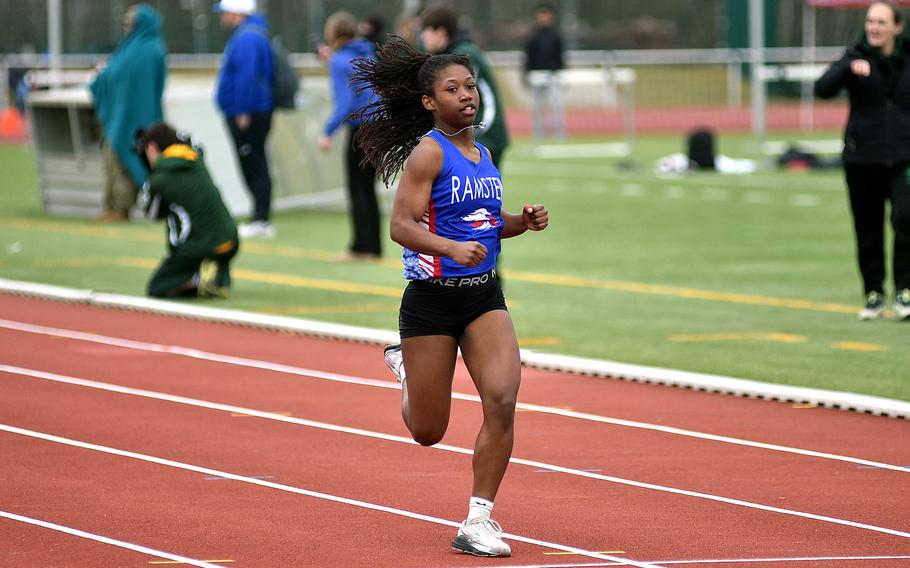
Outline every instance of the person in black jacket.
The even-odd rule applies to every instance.
[[[550,133],[556,140],[563,140],[565,136],[563,97],[562,86],[558,72],[564,68],[563,54],[564,50],[562,38],[555,24],[556,20],[555,8],[550,3],[540,3],[535,10],[535,26],[525,43],[525,63],[524,67],[526,82],[531,87],[533,100],[533,130],[534,142],[541,143],[546,135],[546,113],[549,109]]]
[[[890,2],[876,1],[867,9],[865,32],[858,43],[848,48],[842,58],[833,64],[815,83],[815,94],[822,98],[832,98],[844,87],[848,92],[850,112],[844,135],[843,162],[856,235],[858,260],[866,300],[859,316],[862,320],[883,317],[885,313],[885,298],[883,288],[885,277],[884,229],[886,201],[891,203],[891,222],[894,232],[893,273],[896,295],[893,311],[894,319],[910,321],[910,168],[910,48],[902,34],[902,16]]]

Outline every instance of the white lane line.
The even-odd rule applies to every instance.
[[[25,376],[80,386],[227,412],[240,413],[271,420],[406,444],[417,445],[412,439],[395,435],[292,417],[235,406],[104,383],[0,364],[0,371]],[[780,508],[721,496],[631,480],[527,459],[512,457],[509,462],[535,468],[650,490],[686,496],[775,513],[793,516],[887,534],[910,539],[910,533],[863,523],[800,511]],[[433,449],[466,455],[474,455],[471,449],[437,443]]]
[[[644,179],[649,182],[661,182],[656,176],[617,173],[616,169],[611,167],[588,166],[583,164],[558,164],[509,159],[509,177],[533,177],[539,179],[593,179],[635,182]],[[730,179],[729,184],[734,187],[780,189],[781,184],[779,176],[763,177],[759,175],[735,176],[735,180]],[[816,186],[811,179],[804,178],[801,182],[801,191],[843,192],[843,183],[841,179],[831,177],[831,181],[819,178]],[[718,177],[713,175],[685,177],[674,178],[674,182],[686,185],[718,185]]]
[[[95,451],[208,475],[221,477],[250,484],[362,508],[373,510],[456,528],[460,526],[458,522],[386,506],[277,483],[177,461],[81,441],[4,424],[0,424],[0,430],[11,433],[61,444]],[[659,565],[615,557],[569,546],[508,533],[504,533],[504,538],[552,549],[577,554],[596,559],[613,561],[625,566],[635,566],[641,568],[660,568]],[[205,564],[206,568],[213,566]]]
[[[89,342],[137,350],[164,353],[208,361],[331,381],[396,390],[401,388],[396,381],[383,381],[325,372],[265,361],[225,355],[176,346],[142,342],[76,331],[0,319],[0,327],[23,332]],[[910,467],[889,464],[865,459],[754,441],[653,424],[621,419],[533,404],[519,402],[516,408],[587,421],[647,430],[717,442],[756,448],[817,458],[845,462],[882,469],[910,473]],[[479,396],[453,392],[454,399],[480,403]]]
[[[820,201],[819,197],[814,195],[802,194],[796,194],[791,196],[790,203],[795,206],[804,207],[814,207],[819,205]]]
[[[628,197],[641,197],[644,193],[644,189],[642,185],[637,183],[623,183],[621,186],[621,195]]]
[[[727,201],[730,197],[730,193],[728,190],[715,187],[705,188],[702,192],[702,199],[710,201]]]
[[[34,525],[79,537],[127,549],[154,557],[167,559],[202,568],[225,568],[221,566],[173,554],[91,533],[77,529],[24,516],[0,510],[0,516],[7,519]]]
[[[793,562],[813,562],[848,561],[908,560],[910,556],[896,555],[892,556],[847,556],[843,557],[829,556],[819,557],[761,558],[717,559],[659,561],[661,565],[669,566],[673,565],[702,564],[737,564]],[[588,568],[618,566],[615,562],[599,563],[586,563],[537,564],[529,565],[497,566],[497,568]]]
[[[665,196],[671,199],[680,199],[684,197],[685,193],[682,187],[676,186],[667,186],[665,189]]]
[[[745,195],[745,202],[752,204],[765,204],[770,203],[773,199],[771,195],[765,192],[755,191],[747,191]]]

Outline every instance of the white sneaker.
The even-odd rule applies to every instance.
[[[216,281],[218,274],[218,263],[212,259],[204,259],[201,263],[197,275],[197,295],[200,297],[226,297],[225,291],[217,285]]]
[[[511,555],[511,549],[502,539],[502,528],[497,522],[489,518],[480,518],[473,520],[467,520],[463,522],[452,544],[453,550],[477,556],[492,557],[507,557]]]
[[[240,238],[273,238],[276,233],[275,227],[271,222],[259,220],[241,224],[238,228],[238,233]]]
[[[397,377],[398,382],[403,382],[406,377],[405,369],[404,369],[402,352],[400,344],[394,344],[384,347],[384,359],[387,365]]]
[[[893,319],[901,321],[910,321],[910,289],[903,289],[897,294],[893,308]]]
[[[881,293],[873,291],[869,293],[865,296],[863,308],[861,310],[858,315],[860,320],[872,320],[884,317],[885,311],[884,298]]]

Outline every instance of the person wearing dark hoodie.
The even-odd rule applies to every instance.
[[[135,154],[144,162],[150,174],[142,189],[142,195],[146,217],[152,220],[166,219],[168,254],[148,282],[148,296],[164,298],[189,297],[226,297],[230,286],[229,263],[238,251],[238,233],[237,228],[203,161],[202,151],[186,133],[179,133],[163,122],[159,122],[137,132],[133,145]]]
[[[864,33],[858,43],[848,48],[842,58],[831,65],[815,84],[815,94],[822,98],[832,98],[842,89],[846,89],[849,97],[849,115],[844,135],[843,161],[855,231],[859,269],[862,277],[865,297],[859,317],[862,321],[885,316],[884,282],[886,269],[884,228],[886,204],[890,201],[892,227],[894,231],[893,268],[895,295],[892,315],[895,320],[910,320],[910,168],[910,50],[903,33],[902,15],[891,2],[875,1],[867,9]]]
[[[550,135],[557,141],[563,141],[565,137],[565,124],[563,100],[563,88],[558,72],[564,68],[564,49],[562,37],[556,25],[556,9],[551,3],[539,3],[534,10],[535,26],[525,42],[524,51],[525,56],[524,73],[526,83],[531,87],[533,104],[533,135],[535,143],[542,143],[546,137],[547,115],[549,110]]]
[[[274,101],[273,97],[274,69],[273,54],[268,34],[268,23],[262,14],[256,13],[256,0],[220,0],[214,10],[219,13],[222,27],[232,32],[223,54],[216,92],[216,101],[224,116],[235,147],[242,174],[253,201],[253,211],[249,222],[240,226],[240,235],[245,238],[272,238],[276,231],[270,219],[271,211],[272,184],[266,151],[266,141],[271,128]]]
[[[347,126],[347,135],[345,145],[345,169],[351,221],[352,241],[348,249],[342,256],[342,260],[375,260],[381,257],[382,247],[379,206],[375,187],[376,171],[373,166],[364,162],[364,151],[355,139],[362,122],[361,116],[354,112],[367,106],[373,99],[373,91],[352,85],[353,61],[359,58],[375,59],[375,44],[364,38],[357,38],[357,21],[351,13],[341,11],[331,14],[327,19],[324,29],[324,41],[332,53],[328,61],[328,68],[333,101],[333,111],[326,121],[318,143],[321,151],[326,152],[331,151],[333,134],[343,126]]]
[[[138,191],[146,179],[147,174],[138,157],[131,150],[134,132],[138,129],[163,119],[162,99],[167,73],[166,57],[167,51],[161,36],[161,16],[148,4],[139,4],[128,8],[123,21],[124,37],[90,86],[96,115],[101,125],[104,141],[105,182],[103,210],[97,220],[104,221],[128,220],[130,207],[135,203]]]
[[[500,170],[503,155],[509,144],[509,140],[503,107],[492,68],[479,47],[472,41],[468,32],[458,28],[458,16],[448,5],[439,4],[430,7],[422,14],[420,39],[424,48],[431,54],[440,54],[445,53],[467,55],[472,63],[480,98],[475,121],[475,140],[490,150],[493,164]]]

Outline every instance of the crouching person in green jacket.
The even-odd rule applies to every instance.
[[[192,143],[188,135],[176,131],[165,123],[160,122],[136,132],[134,148],[151,172],[142,189],[146,217],[153,220],[166,218],[168,247],[169,253],[150,279],[148,286],[148,296],[162,298],[211,297],[226,297],[230,286],[229,263],[239,249],[237,228],[221,197],[204,163],[201,149]]]

